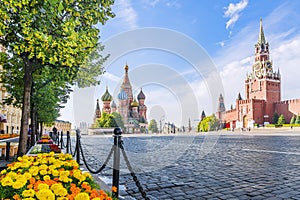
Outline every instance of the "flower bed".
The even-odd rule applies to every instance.
[[[57,146],[59,145],[53,144],[37,144],[31,148],[28,153],[28,155],[33,154],[48,153],[52,151],[55,153],[61,153],[61,149]]]
[[[53,141],[49,135],[45,134],[43,134],[41,138],[41,140],[40,138],[37,142],[37,144],[53,144]]]
[[[94,181],[90,173],[81,171],[77,162],[73,160],[70,154],[57,154],[51,153],[38,154],[37,156],[28,156],[26,155],[18,158],[18,161],[8,165],[7,169],[1,171],[0,178],[0,199],[11,199],[20,200],[18,199],[31,200],[37,199],[44,200],[55,200],[53,199],[62,200],[91,200],[112,200],[111,193],[107,193],[102,190],[97,190],[98,186]]]
[[[3,139],[7,139],[17,137],[19,137],[19,134],[0,134],[0,140]]]

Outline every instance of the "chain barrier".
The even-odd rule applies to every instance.
[[[130,172],[131,177],[132,175],[133,180],[138,188],[138,189],[142,196],[145,200],[150,200],[150,199],[147,195],[145,191],[140,182],[135,174],[131,165],[124,149],[123,142],[124,141],[121,141],[120,148],[122,153],[128,169]]]
[[[97,174],[103,171],[103,170],[106,166],[111,158],[114,151],[114,145],[112,145],[112,147],[108,155],[108,156],[103,164],[98,170],[94,171],[88,164],[85,158],[82,148],[81,142],[79,139],[79,146],[83,160],[84,163],[86,167],[89,171],[90,172],[94,174]]]

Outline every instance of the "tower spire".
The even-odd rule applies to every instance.
[[[258,40],[258,44],[265,44],[266,42],[264,34],[262,22],[262,18],[260,18],[260,28]]]

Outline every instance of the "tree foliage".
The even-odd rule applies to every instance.
[[[151,119],[149,124],[148,129],[150,131],[153,133],[157,133],[158,132],[158,128],[157,123],[155,119]]]
[[[296,119],[295,115],[293,115],[290,121],[290,124],[295,124]]]
[[[114,112],[110,114],[104,112],[103,114],[102,112],[101,118],[98,119],[95,127],[98,128],[104,128],[119,127],[123,129],[124,129],[124,123],[122,117],[119,113],[115,112]]]
[[[19,86],[23,89],[15,92],[12,96],[12,101],[17,104],[21,102],[22,108],[22,117],[20,138],[18,155],[26,152],[26,145],[30,108],[31,104],[32,86],[34,82],[34,76],[46,69],[50,72],[52,76],[65,82],[65,85],[73,84],[76,79],[79,70],[81,66],[86,66],[85,62],[89,55],[98,48],[99,30],[94,26],[98,23],[104,24],[109,18],[114,16],[111,10],[112,0],[99,0],[91,1],[81,0],[77,1],[71,0],[65,0],[61,1],[55,0],[47,1],[37,0],[33,1],[25,0],[20,1],[2,0],[0,3],[0,43],[6,49],[6,53],[0,53],[0,62],[3,66],[4,71],[1,75],[1,80],[13,80],[10,82],[5,82],[13,87]]]
[[[197,127],[197,131],[200,132],[205,132],[212,131],[218,128],[219,126],[219,122],[215,115],[211,115],[206,117],[200,122],[199,123]]]
[[[278,119],[277,123],[278,125],[282,125],[286,123],[285,118],[283,114],[281,114]]]
[[[274,112],[273,117],[273,124],[277,124],[279,117],[278,113],[276,112]]]
[[[298,115],[296,119],[295,124],[300,124],[300,115]]]

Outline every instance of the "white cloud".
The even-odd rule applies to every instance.
[[[109,80],[117,83],[118,82],[120,81],[120,77],[117,76],[111,73],[107,72],[105,72],[101,78],[103,78],[105,80]]]
[[[161,1],[159,0],[146,0],[146,4],[150,5],[150,6],[154,7]]]
[[[300,88],[297,84],[300,76],[300,70],[298,70],[300,61],[300,38],[299,29],[296,22],[299,17],[291,16],[293,8],[289,5],[285,5],[279,7],[263,19],[263,24],[266,38],[270,45],[270,56],[273,63],[273,70],[280,69],[281,77],[281,100],[300,98]],[[235,100],[239,91],[243,98],[245,97],[244,88],[244,81],[247,73],[251,73],[251,67],[254,61],[254,45],[257,41],[259,30],[259,19],[256,21],[250,23],[238,32],[231,38],[226,41],[226,48],[222,48],[214,59],[214,61],[218,67],[224,84],[226,108],[229,108],[231,104],[235,105]],[[284,27],[281,25],[286,23],[286,21],[293,22],[295,25],[290,24],[290,27]],[[280,15],[279,18],[275,16]],[[292,19],[295,21],[290,21]]]
[[[248,4],[248,0],[242,0],[238,3],[234,4],[235,3],[230,3],[228,7],[226,7],[226,11],[224,12],[224,16],[229,19],[226,23],[226,29],[233,26],[238,20],[240,16],[240,13],[246,8]]]
[[[131,1],[129,0],[118,0],[115,5],[114,7],[114,11],[116,14],[116,20],[119,21],[120,25],[120,26],[124,27],[128,30],[129,29],[133,29],[138,28],[137,22],[138,16],[137,12],[134,9],[131,4]]]
[[[171,0],[173,1],[168,1],[166,4],[166,6],[171,7],[173,7],[177,9],[181,8],[181,4],[177,2],[179,1],[176,0]]]

